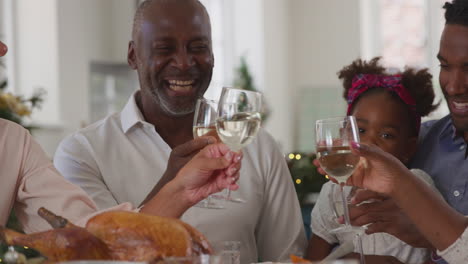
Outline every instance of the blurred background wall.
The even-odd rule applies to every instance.
[[[388,67],[400,68],[407,64],[418,67],[430,67],[437,85],[438,64],[436,58],[438,43],[443,25],[442,5],[444,1],[437,0],[220,0],[202,0],[211,15],[213,30],[213,41],[216,63],[212,85],[205,96],[216,99],[222,86],[232,86],[241,55],[245,57],[257,88],[264,93],[271,113],[264,127],[272,133],[285,153],[292,151],[314,151],[314,124],[316,119],[345,114],[345,104],[336,72],[358,57],[369,58],[382,55]],[[1,74],[9,80],[9,90],[17,94],[29,95],[39,86],[48,92],[43,108],[32,115],[31,122],[40,128],[33,134],[52,158],[57,145],[64,136],[113,112],[120,110],[132,92],[138,88],[136,77],[126,64],[126,53],[131,30],[133,16],[138,0],[0,0],[0,36],[11,48],[4,62],[6,70]],[[444,104],[431,118],[438,118],[448,113]]]

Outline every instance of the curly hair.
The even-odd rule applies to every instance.
[[[346,101],[347,100],[348,92],[351,88],[354,77],[359,74],[369,74],[386,75],[386,76],[398,74],[402,76],[402,84],[409,92],[416,103],[416,111],[421,117],[426,116],[436,109],[441,102],[434,104],[435,95],[432,80],[432,75],[429,73],[427,68],[421,70],[417,70],[413,68],[406,68],[403,72],[399,72],[394,74],[389,74],[387,70],[380,63],[381,58],[379,56],[368,61],[358,59],[354,61],[349,65],[345,67],[337,73],[339,78],[343,82],[344,91],[343,95]],[[388,90],[380,89],[372,89],[363,93],[357,100],[372,93],[385,92]],[[395,98],[401,99],[395,94]]]
[[[459,25],[468,26],[468,1],[466,0],[454,0],[452,3],[448,2],[445,3],[443,7],[445,10],[445,14],[446,24],[455,24]]]

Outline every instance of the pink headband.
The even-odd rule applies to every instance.
[[[350,116],[353,105],[357,98],[365,92],[370,89],[375,88],[383,88],[390,91],[395,93],[409,108],[415,123],[417,135],[419,132],[421,121],[421,116],[417,113],[416,108],[416,102],[405,87],[401,84],[401,75],[393,75],[389,76],[372,74],[358,74],[353,78],[352,82],[352,86],[348,93],[347,99],[348,105],[347,114]]]

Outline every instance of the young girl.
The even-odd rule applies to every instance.
[[[434,93],[432,82],[432,77],[426,69],[417,71],[408,67],[404,72],[393,75],[389,74],[379,63],[380,58],[375,58],[370,61],[356,60],[350,65],[343,68],[338,74],[343,83],[344,91],[344,96],[348,103],[347,114],[355,116],[359,129],[361,142],[372,144],[393,155],[405,164],[409,162],[415,152],[416,148],[421,118],[436,109],[438,105],[433,105]],[[356,239],[354,234],[333,234],[329,231],[340,226],[333,212],[331,198],[332,183],[328,182],[323,186],[318,200],[312,212],[312,236],[307,254],[309,258],[315,260],[322,259],[329,254],[337,244],[342,244],[346,241],[353,241],[348,253],[356,252]],[[418,264],[425,262],[429,256],[429,250],[412,247],[391,235],[384,233],[377,233],[370,235],[362,235],[362,242],[365,255],[393,256],[403,263]],[[427,174],[420,170],[412,170],[412,172],[433,187],[433,182]],[[351,188],[347,187],[344,192],[349,195]]]

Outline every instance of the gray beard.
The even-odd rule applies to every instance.
[[[156,103],[160,105],[163,112],[170,116],[177,117],[179,117],[187,115],[193,113],[195,110],[195,103],[194,101],[192,105],[186,107],[174,106],[170,105],[167,101],[163,99],[161,95],[160,95],[155,91],[151,90],[151,95]]]

